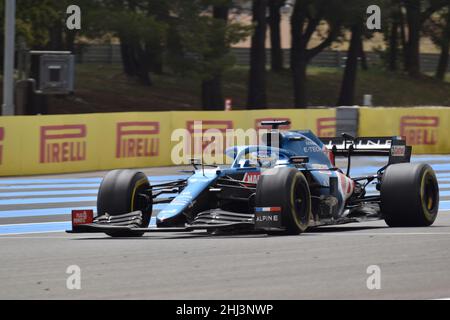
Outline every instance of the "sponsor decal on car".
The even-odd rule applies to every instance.
[[[158,135],[160,132],[160,122],[123,122],[117,124],[117,135],[116,154],[116,158],[130,158],[155,157],[159,156],[159,147],[160,141]]]
[[[440,123],[439,117],[431,116],[402,116],[400,125],[401,131],[401,136],[405,137],[408,144],[413,145],[436,145],[438,142],[438,134]]]
[[[311,169],[317,170],[325,170],[325,171],[327,174],[331,171],[327,170],[329,169],[328,165],[324,164],[317,163],[313,163],[310,165]],[[323,171],[319,171],[321,172]]]
[[[87,127],[83,123],[78,125],[66,125],[44,126],[40,127],[40,163],[53,163],[76,162],[87,160]]]
[[[391,156],[396,157],[404,157],[406,153],[406,146],[392,146],[391,149]]]
[[[281,226],[281,219],[280,214],[283,208],[279,207],[256,207],[255,210],[255,227],[259,229],[263,229],[280,228]]]
[[[345,199],[347,199],[353,194],[355,186],[355,182],[342,173],[338,172],[337,171],[337,175],[340,186],[341,189]]]
[[[279,220],[279,216],[277,215],[257,215],[256,218],[256,222],[278,222]]]
[[[258,207],[254,209],[256,210],[254,211],[259,212],[281,212],[282,208],[280,207]]]
[[[330,150],[325,146],[323,146],[322,151],[327,157],[330,161],[333,166],[335,166],[335,157],[332,151]]]
[[[261,173],[259,172],[249,172],[244,175],[243,181],[247,183],[251,183],[254,184],[258,183],[259,179],[261,175]]]
[[[75,226],[94,223],[93,222],[93,218],[94,214],[93,210],[73,210],[72,213],[72,225]]]

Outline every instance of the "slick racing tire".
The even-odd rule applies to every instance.
[[[152,199],[147,199],[140,195],[151,187],[148,178],[144,173],[131,170],[115,170],[108,173],[104,178],[100,186],[97,203],[97,211],[98,217],[107,213],[112,216],[115,216],[137,211],[142,211],[142,224],[138,227],[143,228],[147,228],[150,222],[152,211]],[[145,233],[127,232],[112,232],[106,234],[113,237],[132,237],[141,236]]]
[[[393,227],[420,227],[431,226],[436,219],[439,207],[439,188],[435,173],[429,165],[423,164],[413,164],[406,163],[392,165],[387,168],[382,178],[381,185],[381,211],[388,226]]]
[[[297,235],[303,233],[308,228],[310,219],[311,207],[311,196],[308,183],[304,175],[294,168],[275,168],[267,171],[262,174],[258,183],[256,192],[255,203],[255,207],[281,207],[281,224],[285,231],[279,232],[266,232],[269,234],[276,234]]]

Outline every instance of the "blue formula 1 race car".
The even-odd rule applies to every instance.
[[[270,121],[262,124],[273,128],[266,135],[264,145],[234,147],[226,153],[235,160],[227,169],[196,164],[189,178],[152,186],[144,173],[131,170],[116,170],[108,173],[101,184],[98,196],[97,217],[73,217],[71,233],[104,233],[113,237],[132,237],[141,236],[148,232],[184,232],[196,230],[205,230],[211,233],[242,233],[261,232],[269,234],[281,234],[298,235],[312,227],[384,219],[390,227],[415,227],[432,225],[437,217],[439,204],[439,189],[435,173],[428,164],[410,164],[412,148],[400,137],[378,138],[354,138],[348,135],[338,138],[319,138],[309,131],[279,131],[278,127],[289,123],[279,121]],[[388,163],[372,175],[360,177],[350,177],[351,159],[356,156],[387,156]],[[335,157],[346,157],[348,162],[345,173],[335,165]],[[376,184],[377,194],[367,195],[367,186]],[[153,207],[157,204],[166,204],[152,219]],[[274,137],[278,147],[273,146]]]

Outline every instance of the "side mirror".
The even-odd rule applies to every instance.
[[[196,169],[194,170],[198,170],[198,166],[201,166],[202,165],[202,161],[201,160],[196,158],[194,158],[190,159],[190,161],[191,165]]]
[[[197,158],[194,158],[190,159],[191,166],[192,165],[201,165],[202,163],[203,162],[199,159]]]

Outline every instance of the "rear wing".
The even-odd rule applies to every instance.
[[[389,157],[389,164],[410,162],[412,151],[412,147],[407,145],[405,140],[401,137],[365,137],[350,139],[346,137],[337,137],[333,138],[319,138],[324,144],[327,149],[331,151],[336,157],[343,156],[384,156]]]

